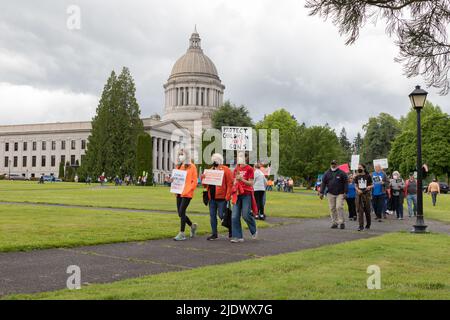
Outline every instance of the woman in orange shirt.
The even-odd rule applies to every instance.
[[[180,220],[181,224],[180,229],[180,233],[173,239],[176,241],[183,241],[187,239],[185,235],[185,228],[186,224],[191,227],[190,236],[192,239],[195,236],[198,226],[196,223],[192,223],[188,216],[186,214],[187,207],[188,207],[193,196],[198,183],[197,170],[196,166],[191,161],[189,156],[189,152],[185,149],[180,149],[178,153],[177,159],[178,163],[176,169],[181,170],[187,171],[186,180],[184,188],[182,193],[176,195],[177,210]]]

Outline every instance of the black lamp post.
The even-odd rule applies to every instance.
[[[416,86],[415,90],[409,95],[410,100],[413,107],[417,113],[417,217],[416,224],[413,226],[412,233],[426,233],[427,224],[425,225],[423,214],[423,201],[422,178],[422,152],[421,129],[421,111],[424,107],[428,92],[420,88],[420,86]]]

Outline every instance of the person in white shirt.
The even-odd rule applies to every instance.
[[[255,198],[258,209],[258,218],[261,220],[265,220],[266,216],[265,215],[264,209],[265,203],[265,195],[267,183],[267,180],[264,174],[260,168],[261,168],[261,163],[256,163],[255,165],[254,180],[254,186],[253,184]]]

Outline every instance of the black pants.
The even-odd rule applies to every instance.
[[[258,209],[258,214],[260,215],[264,215],[264,197],[265,191],[255,191],[254,193],[256,202]]]
[[[385,195],[379,195],[377,196],[373,196],[373,205],[375,214],[377,218],[377,219],[381,219],[383,214],[384,214],[383,210],[384,206],[384,199]]]
[[[371,223],[371,198],[370,193],[364,193],[362,194],[358,194],[357,197],[356,202],[358,214],[359,227],[362,228],[360,229],[364,228],[364,216],[366,220],[366,227],[370,229]]]
[[[179,196],[177,196],[177,211],[181,221],[181,224],[180,231],[184,233],[186,224],[187,224],[192,227],[192,222],[186,214],[187,207],[189,206],[191,199],[192,198],[187,198]]]
[[[397,195],[399,196],[393,196],[391,197],[392,201],[392,208],[395,213],[397,218],[403,218],[403,199],[401,195]]]
[[[346,200],[349,212],[349,219],[352,219],[357,217],[356,208],[356,199],[354,198],[347,198]]]

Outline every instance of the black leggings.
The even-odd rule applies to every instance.
[[[259,213],[258,211],[259,216],[260,215],[264,215],[264,197],[265,191],[254,191],[255,198]]]
[[[357,218],[356,205],[356,199],[354,198],[347,198],[346,201],[348,206],[349,214],[349,219],[356,218]]]
[[[186,210],[190,203],[191,199],[192,198],[187,198],[179,196],[177,196],[177,211],[181,221],[181,226],[180,231],[183,232],[185,231],[185,227],[187,223],[190,226],[192,226],[192,222],[186,214]]]

